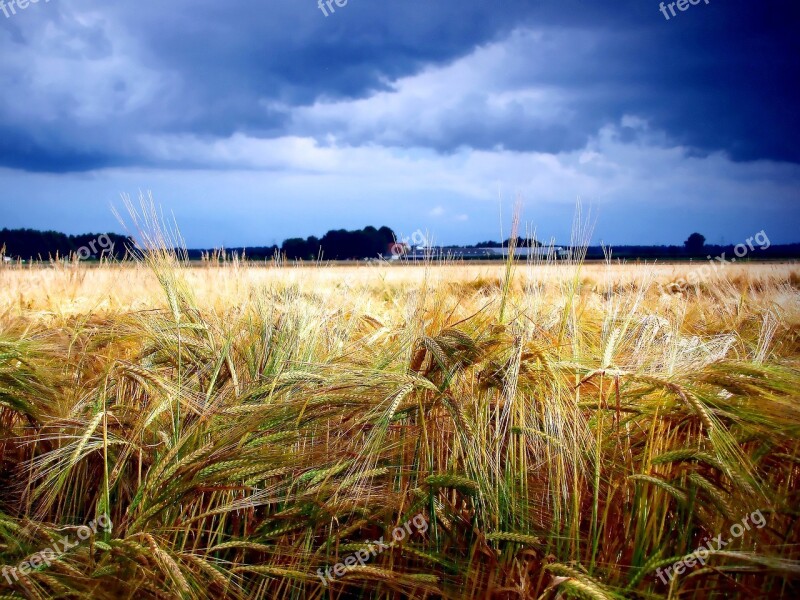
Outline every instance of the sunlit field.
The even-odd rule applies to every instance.
[[[544,263],[315,266],[231,261],[213,265],[185,265],[162,251],[135,265],[0,265],[0,553],[2,598],[461,598],[797,598],[800,593],[800,267],[788,264],[737,265],[721,269],[693,284],[663,288],[694,269],[693,265]]]

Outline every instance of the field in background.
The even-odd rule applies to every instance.
[[[405,263],[338,264],[329,268],[299,263],[281,266],[271,263],[257,264],[232,261],[213,266],[197,262],[185,263],[183,276],[197,303],[205,308],[233,308],[247,301],[246,295],[269,288],[278,289],[293,287],[298,291],[327,297],[349,292],[363,292],[370,295],[382,291],[405,293],[445,285],[453,296],[463,289],[463,300],[473,301],[472,292],[499,290],[504,284],[506,263]],[[48,266],[30,265],[0,265],[0,315],[34,317],[89,313],[109,313],[165,307],[165,296],[156,271],[143,263],[127,263],[112,265],[54,263]],[[793,263],[759,263],[726,267],[717,270],[697,284],[664,289],[671,283],[682,280],[707,262],[696,263],[612,264],[593,262],[578,266],[571,262],[518,263],[513,268],[513,289],[536,288],[540,297],[545,292],[558,301],[566,286],[572,287],[577,276],[578,293],[589,297],[607,292],[607,286],[650,287],[649,300],[667,290],[671,297],[659,298],[659,304],[676,304],[678,300],[711,291],[729,292],[734,295],[761,284],[800,286],[800,265]],[[330,308],[339,309],[340,298]]]
[[[138,265],[0,267],[0,561],[9,567],[0,579],[2,597],[187,598],[796,598],[800,592],[800,405],[800,267],[786,264],[730,266],[666,294],[660,286],[688,276],[694,265],[547,264],[314,267],[249,266],[236,261],[213,267],[188,267],[161,253]],[[23,574],[20,565],[81,525],[108,514],[113,526]],[[402,540],[351,564],[350,558],[420,514],[427,527],[408,528]],[[675,569],[675,562],[721,535],[732,540],[699,563]],[[758,512],[765,520],[732,537],[731,526]]]

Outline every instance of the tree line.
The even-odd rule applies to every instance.
[[[281,253],[289,259],[298,259],[311,260],[323,258],[330,260],[339,260],[372,258],[386,254],[390,246],[395,242],[396,236],[391,228],[384,226],[377,229],[371,225],[362,229],[351,231],[341,229],[328,231],[322,238],[311,236],[307,238],[291,238],[284,241],[281,247]]]
[[[30,229],[9,229],[5,228],[0,231],[0,252],[6,256],[15,259],[19,258],[25,260],[44,260],[69,257],[77,254],[84,258],[92,258],[97,259],[101,257],[121,259],[125,257],[128,249],[133,246],[133,241],[128,237],[112,233],[69,235],[54,231],[41,231]]]
[[[284,240],[281,245],[229,248],[225,252],[252,260],[267,260],[277,257],[293,260],[352,260],[386,256],[397,239],[393,230],[386,226],[378,228],[369,226],[353,230],[338,229],[329,231],[321,237],[291,238]],[[41,231],[30,229],[4,229],[0,230],[0,254],[12,259],[45,260],[78,255],[83,259],[95,260],[101,257],[113,257],[118,261],[139,253],[132,238],[112,233],[71,235],[53,231]],[[704,258],[708,255],[733,254],[735,245],[706,245],[704,236],[695,232],[680,246],[650,246],[646,245],[614,246],[612,256],[622,259],[671,259]],[[750,253],[749,258],[783,259],[800,257],[800,244],[766,246]],[[191,249],[185,252],[189,259],[198,260],[215,256],[214,249]],[[507,239],[501,242],[487,241],[462,248],[493,248],[508,247],[511,240]],[[601,259],[605,257],[606,248],[589,246],[586,253],[587,259]],[[514,242],[517,247],[541,247],[541,242],[520,237]],[[444,250],[457,247],[447,245]]]
[[[391,245],[395,242],[395,234],[391,228],[385,226],[378,228],[367,226],[362,229],[352,230],[338,229],[329,231],[320,238],[313,236],[306,238],[291,238],[284,240],[280,246],[246,247],[226,250],[253,259],[268,259],[277,256],[292,260],[342,260],[372,258],[387,254]],[[102,256],[123,259],[130,253],[139,254],[132,238],[115,234],[93,234],[69,235],[53,231],[41,231],[30,229],[4,229],[0,230],[0,253],[13,259],[34,260],[45,260],[77,254],[84,259],[98,259]],[[193,249],[185,252],[191,260],[213,255],[214,250]],[[92,249],[88,253],[84,249]]]

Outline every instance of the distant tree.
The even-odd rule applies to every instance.
[[[705,245],[706,238],[702,235],[698,233],[692,233],[689,237],[684,243],[685,249],[690,253],[701,253]]]
[[[395,234],[392,229],[386,226],[379,227],[378,233],[382,236],[382,239],[387,245],[395,242]]]
[[[321,246],[320,241],[317,237],[312,235],[307,238],[306,243],[306,249],[310,260],[316,260],[320,258],[320,254]]]
[[[387,227],[375,228],[370,225],[361,230],[348,231],[343,229],[328,231],[319,241],[326,259],[337,260],[342,260],[366,258],[374,258],[381,254],[385,254],[395,238],[394,232]]]
[[[312,258],[311,255],[311,250],[306,240],[302,238],[289,238],[282,243],[281,252],[285,255],[287,259],[294,260],[300,259],[305,260]]]
[[[84,258],[96,259],[101,256],[122,259],[133,245],[133,240],[125,236],[110,233],[102,234],[96,234],[68,235],[53,231],[41,231],[30,229],[23,229],[11,230],[5,228],[0,231],[0,247],[5,246],[7,256],[14,258],[45,260],[57,257],[67,257],[85,247],[90,254]]]
[[[489,241],[482,242],[471,246],[466,246],[467,248],[506,248],[510,246],[511,238],[509,238],[501,242]],[[535,239],[518,236],[514,246],[519,247],[540,247],[545,245]]]
[[[540,247],[544,245],[535,239],[518,236],[515,244],[517,248],[518,247]],[[503,242],[503,247],[510,247],[511,238]]]

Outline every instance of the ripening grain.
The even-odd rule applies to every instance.
[[[675,294],[662,294],[657,286],[685,274],[689,266],[520,264],[513,267],[465,264],[402,266],[307,267],[233,262],[192,268],[161,254],[140,265],[0,267],[0,561],[13,568],[81,525],[108,512],[114,525],[111,534],[97,533],[48,565],[0,579],[2,597],[169,598],[713,598],[796,598],[800,590],[798,499],[800,467],[800,296],[797,267],[790,265],[733,266]],[[756,511],[764,515],[766,526],[751,526],[725,548],[664,583],[657,573]],[[324,583],[319,575],[420,513],[430,526]]]

